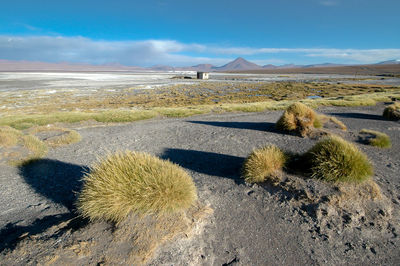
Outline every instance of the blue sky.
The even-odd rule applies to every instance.
[[[112,1],[98,0],[72,0],[66,1],[44,0],[15,0],[3,2],[0,11],[0,59],[88,63],[96,64],[115,63],[130,65],[148,66],[159,64],[182,66],[206,63],[221,65],[239,56],[259,64],[310,64],[327,62],[356,64],[376,62],[393,59],[400,59],[400,0],[269,0],[259,1],[251,0],[241,1],[229,0],[179,1],[155,0],[139,1],[117,0]]]

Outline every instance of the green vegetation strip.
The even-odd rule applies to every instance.
[[[300,100],[285,100],[277,101],[272,100],[263,102],[231,104],[229,103],[210,105],[203,105],[180,107],[157,107],[146,109],[125,110],[113,109],[96,112],[58,112],[42,114],[29,114],[11,115],[0,117],[0,126],[10,126],[17,129],[26,129],[35,126],[39,126],[57,123],[73,123],[91,120],[104,123],[108,123],[131,122],[139,120],[148,119],[158,116],[171,117],[182,117],[213,112],[259,112],[267,110],[281,110],[285,109],[290,105]],[[310,107],[327,106],[371,106],[376,104],[376,102],[389,101],[394,97],[400,97],[400,91],[388,91],[366,94],[316,99],[304,99],[299,101]]]

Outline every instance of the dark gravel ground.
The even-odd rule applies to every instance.
[[[390,211],[384,224],[355,225],[320,228],[315,217],[308,216],[286,197],[284,192],[269,186],[245,184],[240,178],[240,168],[246,156],[255,148],[271,143],[291,152],[304,152],[314,144],[315,140],[285,134],[275,131],[274,124],[282,112],[240,113],[202,115],[183,119],[157,119],[114,126],[77,129],[83,138],[81,142],[52,150],[43,162],[47,167],[33,168],[17,168],[4,165],[0,166],[0,247],[0,258],[7,259],[6,249],[14,249],[16,243],[12,236],[19,232],[39,233],[49,227],[71,217],[75,196],[74,192],[79,191],[82,172],[99,157],[110,151],[127,150],[145,151],[173,161],[187,169],[194,179],[197,187],[200,201],[211,206],[215,211],[202,233],[189,240],[180,240],[165,246],[150,264],[155,265],[248,265],[349,264],[364,265],[375,264],[396,265],[400,263],[399,219],[400,199],[400,123],[382,120],[383,103],[373,107],[342,108],[330,107],[319,108],[320,112],[336,116],[348,126],[348,130],[343,136],[348,140],[357,141],[358,133],[362,128],[383,131],[391,137],[393,145],[392,149],[383,149],[357,144],[370,158],[375,168],[374,180],[380,186],[385,197],[389,199]],[[30,259],[28,255],[20,264],[28,263]],[[326,235],[323,230],[332,232]]]

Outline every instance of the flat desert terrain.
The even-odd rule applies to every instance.
[[[272,143],[288,152],[301,153],[311,148],[320,138],[306,138],[277,131],[275,125],[283,110],[268,110],[253,112],[217,112],[215,108],[210,112],[185,117],[155,116],[147,120],[123,123],[77,122],[63,125],[81,134],[81,142],[49,149],[46,155],[30,164],[13,165],[2,161],[0,167],[0,265],[48,264],[53,265],[105,265],[128,264],[134,248],[134,237],[126,224],[119,227],[102,221],[90,222],[77,216],[74,204],[82,185],[81,179],[95,161],[108,153],[123,150],[143,151],[183,166],[193,179],[197,188],[199,204],[211,210],[201,219],[194,215],[192,219],[193,229],[191,233],[179,234],[158,246],[153,254],[141,263],[149,265],[334,265],[398,265],[400,261],[400,122],[384,120],[381,114],[390,101],[380,101],[374,106],[320,106],[315,109],[318,113],[338,117],[347,127],[347,132],[331,126],[330,131],[353,143],[368,156],[374,168],[373,180],[378,186],[379,196],[370,198],[355,194],[341,202],[328,201],[329,196],[340,191],[340,186],[327,186],[323,181],[304,178],[296,173],[284,171],[279,185],[270,183],[247,184],[241,177],[241,168],[246,157],[256,148]],[[0,73],[0,89],[4,105],[2,117],[8,116],[18,108],[4,100],[12,94],[32,90],[32,95],[40,96],[43,91],[78,89],[82,91],[93,89],[101,90],[142,86],[165,85],[192,81],[170,79],[177,74],[166,73],[131,79],[128,74],[105,74],[101,77],[90,74],[72,74],[61,79],[55,74],[40,74],[35,82],[28,73]],[[381,131],[391,138],[392,148],[382,149],[367,145],[360,141],[360,130],[364,128]],[[256,83],[273,77],[268,76],[224,75],[218,74],[215,79],[207,82],[239,82],[243,79]],[[321,79],[331,83],[356,82],[347,76],[309,76],[299,75],[292,78],[298,81]],[[381,80],[366,76],[365,81],[399,88],[399,80],[395,78]]]

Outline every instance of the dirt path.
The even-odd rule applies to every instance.
[[[214,213],[202,234],[189,241],[177,241],[163,248],[151,263],[155,265],[164,264],[185,265],[189,264],[212,265],[321,264],[398,264],[400,260],[400,248],[398,214],[400,207],[400,123],[381,120],[382,104],[375,107],[343,108],[326,107],[318,110],[327,114],[334,114],[349,127],[344,137],[355,142],[359,130],[366,128],[385,132],[391,137],[393,145],[391,149],[385,150],[358,144],[361,149],[367,153],[375,167],[374,180],[381,186],[383,194],[391,200],[393,218],[383,229],[378,225],[350,225],[342,231],[333,226],[331,234],[322,233],[314,219],[298,209],[283,191],[271,187],[245,184],[240,178],[240,168],[245,157],[255,148],[270,143],[294,152],[305,152],[316,141],[276,132],[273,127],[282,112],[272,112],[194,116],[186,119],[169,119],[144,121],[116,126],[78,129],[83,139],[79,143],[49,151],[45,169],[42,173],[29,169],[19,169],[9,166],[0,165],[0,239],[6,239],[0,246],[0,251],[14,246],[9,237],[19,231],[35,232],[71,217],[70,212],[75,198],[74,191],[79,191],[82,170],[108,151],[125,150],[145,151],[173,161],[188,170],[196,182],[200,200],[214,208]]]

